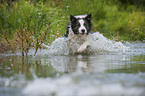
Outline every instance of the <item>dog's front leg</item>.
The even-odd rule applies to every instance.
[[[84,51],[89,45],[89,42],[86,42],[82,44],[79,48],[77,52],[79,52],[79,53]]]

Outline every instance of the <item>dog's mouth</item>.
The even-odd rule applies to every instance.
[[[88,35],[90,33],[79,33],[82,35]]]
[[[84,35],[86,33],[81,33],[81,35]]]
[[[90,33],[84,33],[86,32],[80,33],[78,32],[73,34],[80,35],[88,35]]]

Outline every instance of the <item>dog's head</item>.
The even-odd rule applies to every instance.
[[[71,28],[75,35],[76,34],[83,34],[81,35],[87,34],[87,35],[91,32],[92,26],[91,18],[91,14],[88,15],[76,16],[74,16],[70,15],[71,27]]]

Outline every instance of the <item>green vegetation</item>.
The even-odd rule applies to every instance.
[[[10,49],[14,52],[19,49],[21,49],[23,54],[28,52],[29,48],[33,47],[36,49],[36,53],[38,48],[42,48],[41,45],[43,43],[47,44],[52,42],[53,41],[57,38],[63,36],[66,31],[66,27],[69,20],[69,16],[70,14],[74,15],[87,14],[92,13],[93,21],[93,32],[98,31],[108,38],[111,39],[119,41],[137,41],[135,40],[143,41],[145,38],[145,22],[145,13],[144,9],[145,7],[143,7],[145,2],[140,0],[137,0],[142,2],[137,3],[134,3],[129,0],[125,0],[130,2],[122,2],[118,0],[85,0],[87,1],[81,0],[11,0],[13,1],[9,0],[7,1],[7,2],[4,0],[0,1],[0,52],[7,50],[5,49]]]
[[[23,55],[28,52],[29,48],[33,47],[36,49],[36,53],[38,48],[41,48],[41,44],[44,43],[50,43],[55,39],[63,35],[65,29],[64,22],[68,22],[62,17],[66,16],[62,9],[53,5],[50,4],[56,3],[58,2],[49,2],[45,3],[41,1],[33,3],[33,2],[30,1],[20,0],[17,2],[13,2],[12,5],[8,5],[5,1],[4,3],[0,5],[0,25],[1,43],[5,42],[5,40],[7,44],[13,52],[17,50],[17,49],[21,49]]]

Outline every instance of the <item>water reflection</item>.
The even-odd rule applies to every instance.
[[[98,73],[130,73],[145,72],[144,67],[145,69],[145,56],[143,55],[134,56],[132,55],[116,55],[113,54],[109,55],[81,55],[67,56],[63,56],[45,57],[25,57],[23,58],[19,56],[1,57],[0,58],[0,76],[8,77],[13,75],[21,73],[26,75],[28,78],[32,78],[32,73],[31,75],[30,69],[33,69],[39,78],[40,77],[52,77],[57,75],[58,74],[70,73],[77,72]]]

